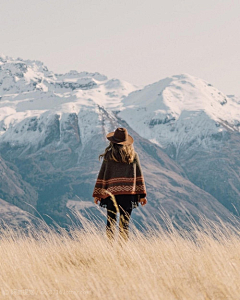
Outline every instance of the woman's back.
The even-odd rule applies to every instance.
[[[106,191],[106,190],[114,195],[127,194],[140,194],[142,198],[146,196],[146,189],[143,175],[138,155],[135,151],[133,162],[129,163],[118,162],[111,159],[104,159],[97,179],[93,194],[93,197],[99,197],[104,199],[110,195]]]
[[[107,137],[110,142],[104,152],[98,157],[103,159],[102,163],[96,182],[93,193],[94,200],[96,204],[100,200],[100,206],[107,208],[107,223],[106,227],[108,236],[113,237],[115,228],[116,216],[118,209],[120,213],[120,233],[124,238],[128,238],[128,225],[132,209],[137,207],[139,201],[143,205],[147,204],[146,193],[146,189],[143,175],[138,155],[133,146],[133,138],[130,136],[125,128],[118,128],[113,132],[109,133]]]

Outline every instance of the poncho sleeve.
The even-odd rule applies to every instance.
[[[93,192],[93,195],[91,196],[96,197],[103,198],[104,194],[103,189],[103,181],[106,168],[106,162],[103,158],[103,161],[99,172],[98,175]]]
[[[141,198],[145,198],[147,194],[146,191],[145,181],[144,178],[140,162],[140,160],[137,152],[135,157],[136,163],[136,190],[139,195],[140,193],[140,196]]]

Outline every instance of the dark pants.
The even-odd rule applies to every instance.
[[[131,201],[131,200],[133,196],[131,195],[116,195],[115,197],[117,206],[118,206],[119,211],[120,215],[119,226],[119,231],[120,235],[124,240],[128,240],[129,234],[129,223],[132,210]],[[113,239],[114,237],[116,225],[117,215],[117,209],[115,205],[114,206],[114,202],[109,196],[109,199],[107,207],[107,222],[106,229],[107,235],[109,239]]]

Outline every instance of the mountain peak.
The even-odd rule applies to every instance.
[[[2,53],[0,55],[0,62],[4,62],[3,63],[7,61],[9,58],[9,57]]]
[[[204,138],[225,131],[240,131],[240,110],[239,103],[236,98],[227,96],[205,80],[193,76],[186,73],[171,76],[149,85],[145,86],[142,90],[131,93],[123,101],[123,108],[119,115],[123,119],[137,132],[141,133],[142,137],[146,138],[164,148],[173,143],[177,147],[181,145],[189,143],[195,139],[200,141]]]
[[[177,74],[170,76],[173,77],[180,79],[192,79],[197,78],[188,73],[179,73],[181,74]]]
[[[204,80],[187,73],[176,74],[165,78],[141,88],[137,86],[116,78],[110,78],[97,72],[92,72],[72,70],[64,74],[58,74],[48,71],[47,67],[39,60],[29,60],[17,59],[1,54],[0,79],[1,83],[0,88],[1,99],[0,114],[2,108],[2,134],[10,125],[10,118],[14,124],[25,118],[24,112],[28,111],[28,115],[41,115],[44,110],[53,113],[57,111],[74,113],[79,110],[82,105],[92,107],[97,104],[109,110],[120,112],[119,116],[123,117],[136,132],[141,132],[142,136],[155,142],[164,147],[171,142],[179,144],[209,133],[216,133],[226,130],[239,130],[240,113],[239,108],[239,98],[225,95],[211,84]]]

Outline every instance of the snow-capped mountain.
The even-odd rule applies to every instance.
[[[10,57],[1,55],[0,60],[0,140],[3,142],[9,142],[15,145],[24,144],[28,143],[37,145],[47,138],[49,125],[59,123],[59,139],[64,138],[65,134],[61,134],[62,129],[65,133],[65,124],[71,113],[78,117],[81,139],[82,143],[88,140],[90,134],[96,133],[96,129],[101,117],[98,110],[103,106],[107,109],[112,110],[117,110],[121,109],[122,104],[121,100],[138,87],[117,79],[109,79],[104,75],[98,73],[94,73],[71,71],[65,74],[55,74],[51,72],[39,61],[24,60],[20,58],[14,59]]]
[[[240,98],[233,95],[225,95],[216,88],[206,81],[187,74],[180,74],[164,79],[152,84],[148,85],[141,90],[135,91],[131,93],[127,97],[123,99],[123,108],[119,114],[120,117],[127,121],[130,126],[143,137],[158,145],[183,168],[191,182],[212,195],[232,212],[239,215],[240,211],[240,165],[239,161],[240,147]]]
[[[130,126],[143,137],[163,148],[173,145],[178,153],[179,146],[193,142],[196,147],[200,144],[207,146],[209,141],[205,138],[214,135],[222,135],[227,130],[240,132],[240,99],[234,96],[227,96],[204,80],[192,76],[188,74],[175,75],[146,86],[142,88],[118,79],[108,79],[104,74],[72,71],[65,74],[55,74],[39,61],[24,60],[20,58],[15,59],[2,55],[0,59],[0,132],[2,140],[15,143],[26,142],[37,143],[47,134],[46,129],[49,123],[54,122],[56,115],[60,124],[64,124],[70,113],[78,115],[79,128],[86,128],[81,133],[83,142],[89,138],[88,133],[95,132],[96,123],[99,119],[99,108],[103,107],[110,112],[115,111],[119,112],[118,116],[127,121]]]
[[[237,193],[240,180],[235,176],[238,171],[238,162],[235,161],[237,150],[240,144],[239,137],[239,97],[225,95],[205,81],[186,74],[176,75],[146,86],[137,86],[118,79],[110,79],[99,73],[94,73],[71,71],[64,74],[57,74],[51,71],[40,61],[26,60],[0,55],[0,149],[3,165],[7,165],[12,178],[18,178],[18,185],[25,192],[24,197],[40,214],[46,214],[56,220],[66,222],[67,207],[84,200],[84,206],[97,213],[91,197],[94,183],[100,166],[98,156],[108,144],[105,135],[119,127],[126,127],[135,140],[135,148],[141,157],[148,192],[149,208],[142,213],[136,210],[139,224],[147,215],[150,220],[161,204],[165,208],[172,218],[181,224],[188,222],[181,207],[183,205],[191,212],[195,219],[199,220],[198,213],[202,213],[215,220],[216,215],[227,218],[231,215],[229,210],[233,211],[232,202],[240,210],[240,203]],[[20,198],[15,194],[6,198],[7,190],[0,189],[1,198],[26,210],[27,204],[22,204],[23,191]],[[224,151],[225,161],[230,160],[234,167],[222,166],[219,149]],[[232,140],[232,153],[224,150]],[[214,172],[215,164],[221,168],[222,172]],[[216,178],[221,182],[221,187],[217,186]],[[211,163],[204,155],[211,157]],[[212,163],[213,170],[207,170]]]
[[[223,93],[206,81],[187,74],[181,74],[172,76],[146,86],[142,90],[138,90],[131,93],[122,101],[124,109],[118,115],[127,121],[130,126],[142,136],[164,148],[166,148],[171,145],[176,148],[176,157],[180,147],[187,144],[194,142],[194,147],[201,145],[207,148],[210,142],[209,139],[212,135],[221,135],[228,131],[233,131],[240,132],[240,103],[233,97],[224,95]]]

